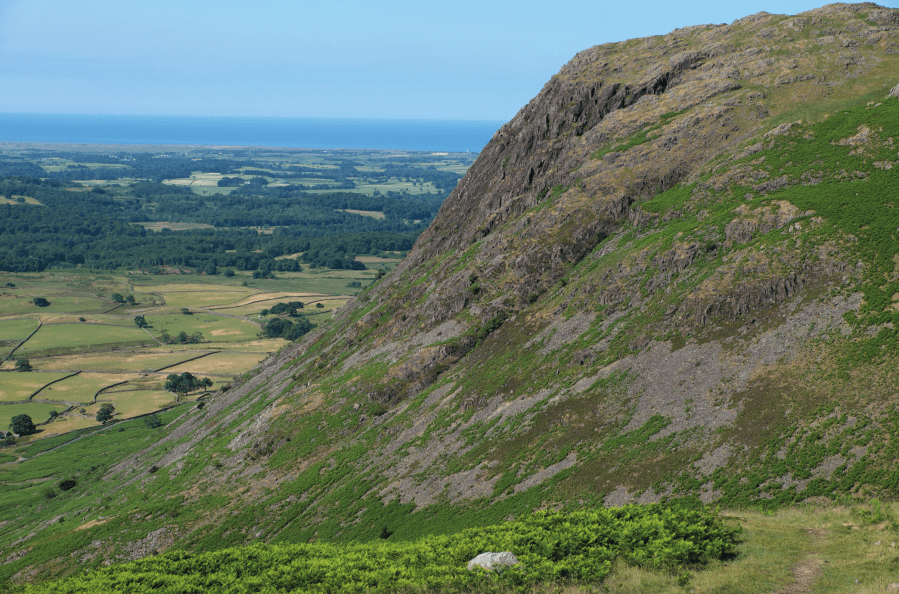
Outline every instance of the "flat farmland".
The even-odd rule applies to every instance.
[[[225,305],[237,302],[255,293],[255,291],[238,287],[227,287],[204,285],[164,285],[160,286],[136,287],[136,292],[151,293],[161,296],[168,307],[206,307],[218,305]]]
[[[74,405],[85,405],[93,403],[95,394],[102,389],[124,381],[135,380],[139,378],[138,374],[131,375],[127,374],[82,373],[63,380],[45,388],[34,399],[44,401],[50,400],[68,403]],[[97,400],[107,398],[102,395]]]
[[[67,354],[92,348],[104,347],[108,350],[114,346],[128,344],[132,345],[153,344],[153,340],[142,330],[135,326],[131,327],[81,323],[83,324],[46,324],[27,342],[17,351],[17,355],[27,356],[32,355]]]
[[[235,304],[230,305],[210,307],[209,309],[218,313],[223,313],[234,315],[249,316],[253,318],[257,318],[262,309],[268,309],[277,303],[284,302],[301,301],[306,308],[312,307],[319,302],[340,302],[344,303],[348,299],[336,300],[327,295],[304,293],[264,293],[249,297]]]
[[[0,421],[0,428],[5,428],[14,414],[29,414],[37,424],[48,420],[51,409],[61,414],[53,422],[39,426],[39,433],[26,441],[99,425],[95,418],[100,403],[113,403],[118,420],[146,414],[173,404],[177,396],[163,389],[167,374],[188,372],[212,380],[214,391],[290,343],[283,339],[262,339],[260,311],[280,302],[301,301],[307,305],[302,312],[315,324],[328,324],[334,311],[361,289],[349,284],[369,285],[378,273],[374,270],[355,271],[314,268],[296,272],[277,272],[274,279],[253,279],[250,273],[239,271],[233,276],[172,274],[155,275],[132,271],[102,272],[74,269],[36,273],[0,273],[0,359],[42,324],[41,328],[4,363],[0,372],[0,408],[5,416]],[[203,343],[160,345],[162,329],[171,335],[202,333]],[[11,372],[19,356],[29,360],[34,372]],[[118,304],[111,298],[114,293],[135,298],[136,305]],[[45,297],[52,305],[40,309],[32,303],[35,296]],[[134,324],[136,315],[143,315],[150,327],[145,330]],[[35,401],[16,404],[42,388]],[[189,393],[184,399],[195,400],[202,392]],[[393,264],[377,259],[375,266]]]
[[[116,410],[116,418],[126,418],[150,413],[175,403],[175,395],[165,390],[132,390],[100,395],[98,399],[97,408],[104,403],[112,403]]]
[[[163,330],[167,331],[174,339],[181,331],[189,335],[200,332],[206,342],[238,342],[256,339],[261,328],[256,324],[241,318],[233,318],[200,313],[187,315],[183,314],[149,315],[144,317],[151,326],[150,330],[156,338],[160,338]],[[194,346],[200,348],[210,348],[205,342]]]
[[[72,314],[91,313],[99,313],[110,309],[116,305],[109,300],[86,294],[80,295],[69,293],[51,293],[47,291],[23,290],[13,291],[9,297],[4,295],[0,302],[0,316],[7,316],[24,314],[68,313]],[[51,305],[44,307],[39,307],[32,302],[35,297],[44,297]]]
[[[124,306],[115,310],[118,314],[113,313],[107,314],[87,314],[82,316],[66,314],[45,314],[41,313],[36,316],[40,319],[43,324],[97,324],[129,327],[134,326],[133,317],[141,308],[130,308]]]
[[[191,176],[188,178],[173,179],[163,181],[164,184],[186,186],[207,186],[216,187],[218,183],[224,176],[223,174],[215,173],[192,172]]]
[[[253,368],[261,361],[267,358],[268,354],[259,352],[230,352],[226,351],[210,355],[193,361],[187,362],[165,370],[168,373],[179,373],[189,372],[195,375],[206,374],[226,375],[243,372]]]
[[[30,416],[35,424],[42,423],[48,420],[50,415],[51,411],[62,412],[66,407],[60,404],[34,403],[29,402],[20,404],[6,404],[0,405],[0,426],[6,431],[10,424],[12,417],[22,414]]]
[[[0,359],[6,357],[21,341],[27,337],[38,327],[38,323],[36,319],[26,318],[20,319],[0,320]]]
[[[37,359],[31,363],[38,370],[54,370],[115,371],[119,372],[132,371],[147,372],[166,367],[195,356],[195,351],[174,351],[167,346],[151,349],[129,352],[78,354]]]
[[[0,372],[0,402],[13,402],[25,400],[36,391],[49,383],[62,378],[70,374],[64,373],[7,372]],[[6,430],[6,425],[0,425],[0,430]]]
[[[270,354],[275,352],[284,346],[290,344],[290,342],[280,338],[275,339],[258,339],[254,341],[229,343],[216,343],[213,347],[217,350],[226,350],[267,353]]]

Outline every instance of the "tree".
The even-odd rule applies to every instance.
[[[96,415],[96,421],[106,424],[105,423],[113,418],[115,411],[114,405],[110,403],[105,403],[101,405],[101,406]]]
[[[9,427],[12,432],[21,436],[36,434],[37,430],[30,416],[26,414],[20,414],[12,417]]]
[[[115,302],[120,304],[125,302],[123,295],[119,293],[112,293],[110,297]]]
[[[182,396],[199,389],[211,387],[213,382],[208,377],[201,379],[186,371],[180,375],[174,374],[167,375],[167,380],[164,386],[166,390],[170,391]]]
[[[144,422],[149,429],[158,428],[162,426],[162,422],[156,414],[152,414],[144,418]]]
[[[191,315],[189,308],[185,307],[180,310],[183,315]]]
[[[136,301],[133,295],[128,295],[125,299],[126,302],[130,305],[135,305]]]
[[[138,328],[147,328],[149,325],[144,316],[143,315],[139,315],[134,317],[134,322]]]
[[[16,372],[27,372],[33,369],[28,359],[26,358],[19,358],[16,362],[15,367]]]
[[[34,297],[33,300],[34,305],[38,306],[39,307],[48,307],[51,303],[46,299],[42,297]]]
[[[164,329],[160,331],[160,337],[161,341],[165,344],[172,344],[174,341],[171,336],[167,330]]]
[[[295,322],[282,318],[276,318],[268,321],[263,327],[261,335],[266,338],[284,338],[288,340],[295,341],[299,339],[315,327],[307,318],[300,318]]]

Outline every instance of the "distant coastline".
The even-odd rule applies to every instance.
[[[503,122],[497,121],[298,118],[204,116],[156,116],[0,113],[0,142],[27,143],[135,145],[187,145],[275,147],[324,149],[384,149],[419,151],[480,152]]]

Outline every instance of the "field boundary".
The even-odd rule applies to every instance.
[[[184,364],[185,363],[191,362],[210,355],[219,353],[224,351],[218,350],[220,351],[211,351],[183,361],[165,366],[161,368],[154,370],[154,373],[157,373],[169,368]]]
[[[32,401],[34,397],[38,395],[42,391],[49,386],[69,378],[73,377],[82,373],[82,371],[80,370],[75,372],[58,379],[52,381],[46,384],[30,395],[27,399],[27,401]]]
[[[125,305],[125,303],[120,303],[110,309],[100,312],[100,316],[101,315],[108,313]]]
[[[155,337],[152,334],[146,327],[141,328],[149,335],[151,339],[152,339],[156,342],[161,346],[165,345]]]
[[[269,299],[264,299],[243,305],[234,305],[214,306],[205,308],[211,313],[224,309],[231,309],[235,308],[248,307],[252,305],[264,303],[268,301],[287,299],[291,297],[276,297]],[[340,295],[335,295],[333,296],[327,296],[308,301],[304,301],[304,310],[306,305],[307,304],[313,304],[325,301],[337,299],[352,299],[352,296]]]
[[[84,429],[74,429],[66,433],[59,434],[62,436],[81,431],[85,431],[80,435],[74,436],[73,438],[49,449],[38,452],[30,457],[19,456],[18,462],[29,460],[49,452],[54,451],[82,438],[90,436],[106,430],[120,423],[134,420],[167,411],[176,407],[185,405],[188,403],[178,403],[152,412],[121,419],[114,419],[90,432],[90,428]],[[169,423],[170,424],[177,421],[180,416]]]
[[[0,363],[1,364],[8,360],[14,353],[18,349],[37,333],[41,328],[43,324],[40,318],[37,318],[38,326],[32,333],[11,350],[8,354]]]
[[[120,382],[109,385],[102,388],[95,393],[93,397],[93,403],[97,403],[97,399],[100,394],[106,390],[111,388],[129,383],[130,380],[127,380]]]

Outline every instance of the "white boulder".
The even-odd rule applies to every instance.
[[[479,554],[475,558],[468,562],[467,570],[473,571],[480,567],[488,571],[502,570],[509,566],[519,565],[519,561],[513,553],[507,551],[505,552],[487,552]]]

